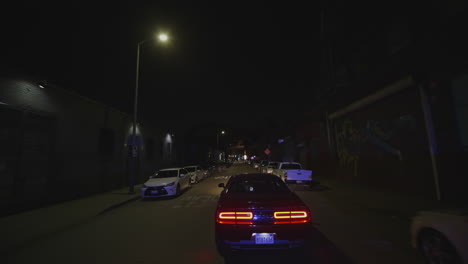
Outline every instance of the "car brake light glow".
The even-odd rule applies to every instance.
[[[306,211],[275,211],[274,214],[275,221],[274,224],[281,224],[300,223],[306,223],[310,221],[310,216],[308,212]]]
[[[219,218],[222,219],[233,219],[237,218],[235,216],[235,212],[220,212],[218,215]]]
[[[303,211],[291,211],[291,218],[307,218],[307,212]]]
[[[252,224],[252,222],[247,220],[252,220],[253,218],[253,213],[251,212],[218,212],[218,217],[217,222],[221,224]]]
[[[236,219],[253,219],[253,213],[251,212],[236,212]]]
[[[274,212],[274,218],[277,219],[287,219],[291,218],[290,215],[290,211],[286,211],[282,212]]]
[[[276,211],[278,212],[274,212],[274,218],[277,219],[282,219],[299,218],[307,218],[308,216],[307,212],[305,211]]]

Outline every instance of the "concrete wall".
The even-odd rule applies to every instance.
[[[128,185],[128,138],[132,131],[132,116],[64,89],[50,85],[42,89],[35,83],[24,78],[11,78],[0,80],[0,116],[2,125],[0,131],[5,148],[0,149],[0,192],[3,208],[14,206],[18,208],[25,204],[36,205],[70,199],[122,187]],[[139,135],[143,137],[143,144],[138,149],[138,172],[135,183],[140,183],[156,170],[171,165],[174,159],[165,152],[165,136],[161,128],[146,122],[138,129]]]

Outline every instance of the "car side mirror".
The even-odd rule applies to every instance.
[[[224,183],[220,183],[219,182],[218,187],[223,188],[225,188],[225,184]]]

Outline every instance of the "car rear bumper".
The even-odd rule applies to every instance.
[[[256,244],[255,240],[241,240],[236,242],[227,240],[219,240],[222,246],[227,249],[234,250],[264,250],[285,249],[289,249],[302,247],[305,243],[305,239],[303,240],[294,241],[284,240],[275,240],[273,244]]]
[[[141,188],[141,197],[144,198],[154,198],[159,197],[172,196],[176,195],[176,189],[174,186],[170,186],[168,187],[145,187]],[[157,193],[153,192],[156,191],[157,191]]]
[[[285,183],[290,184],[311,184],[312,182],[312,180],[294,180],[289,179],[285,180]]]
[[[220,246],[230,249],[239,250],[273,249],[289,249],[303,246],[309,237],[311,229],[311,222],[304,224],[276,225],[255,226],[231,225],[225,225],[216,223],[215,232],[216,239]],[[274,244],[256,244],[254,233],[274,233]]]

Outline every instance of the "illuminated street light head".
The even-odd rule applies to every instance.
[[[167,42],[168,40],[168,35],[163,33],[159,34],[158,37],[159,41],[163,42]]]
[[[221,134],[225,134],[225,131],[221,131]]]

